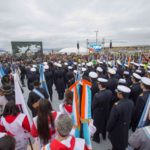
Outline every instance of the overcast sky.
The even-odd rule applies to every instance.
[[[98,38],[99,42],[103,37],[107,40],[113,39],[112,40],[122,44],[134,43],[139,44],[150,44],[150,0],[0,0],[0,48],[9,49],[11,48],[10,41],[36,41],[38,40],[43,41],[44,48],[59,47],[69,47],[76,46],[78,39],[82,46],[86,46],[86,39],[89,39],[89,41],[95,41],[95,30],[98,30]]]

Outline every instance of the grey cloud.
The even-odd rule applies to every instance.
[[[77,41],[80,41],[81,45],[86,46],[86,38],[93,42],[95,39],[95,35],[94,31],[99,30],[98,38],[100,39],[105,38],[108,42],[110,39],[114,40],[123,40],[128,41],[130,40],[134,45],[136,40],[138,42],[135,44],[141,44],[143,40],[145,44],[149,44],[150,40],[150,22],[149,18],[150,10],[150,5],[149,0],[104,0],[106,1],[98,0],[81,0],[77,1],[71,0],[1,0],[0,11],[0,48],[11,49],[10,42],[12,40],[39,40],[43,41],[44,47],[64,47],[75,46]]]

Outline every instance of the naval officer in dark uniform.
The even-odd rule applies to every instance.
[[[96,131],[93,137],[93,141],[97,142],[98,144],[100,141],[100,137],[99,135],[101,132],[104,140],[106,137],[106,126],[109,114],[110,106],[112,99],[112,92],[108,89],[106,89],[108,80],[104,78],[98,78],[98,82],[99,92],[94,95],[94,97],[92,105],[93,114],[94,124],[95,125],[97,130]]]
[[[119,99],[119,101],[114,104],[111,111],[107,125],[107,130],[109,133],[109,135],[108,136],[111,142],[113,148],[111,149],[114,150],[125,150],[128,144],[128,134],[129,126],[131,122],[131,119],[133,111],[133,105],[134,107],[133,101],[129,100],[128,97],[131,90],[127,87],[122,85],[118,85],[117,88],[117,96]]]
[[[135,107],[134,111],[133,120],[134,126],[133,130],[135,130],[138,125],[140,119],[142,114],[147,101],[150,94],[150,79],[146,77],[142,77],[141,80],[141,87],[143,91],[143,93],[138,96]]]

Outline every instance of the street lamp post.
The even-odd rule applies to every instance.
[[[96,45],[98,41],[98,32],[100,31],[96,30],[95,33],[96,31]]]

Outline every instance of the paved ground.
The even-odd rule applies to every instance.
[[[98,144],[94,142],[92,142],[93,148],[93,150],[106,150],[111,149],[111,145],[108,139],[106,141],[102,140],[102,139],[101,137],[101,142],[102,143]],[[58,98],[57,91],[56,93],[55,88],[53,88],[53,102],[52,100],[53,109],[58,111],[59,109],[59,104],[63,101],[59,101]],[[27,88],[25,86],[24,91],[24,96],[26,101],[27,101],[28,95],[29,92]],[[36,143],[33,144],[34,150],[38,150],[37,145]],[[31,150],[30,146],[29,148],[28,146],[28,150]]]

